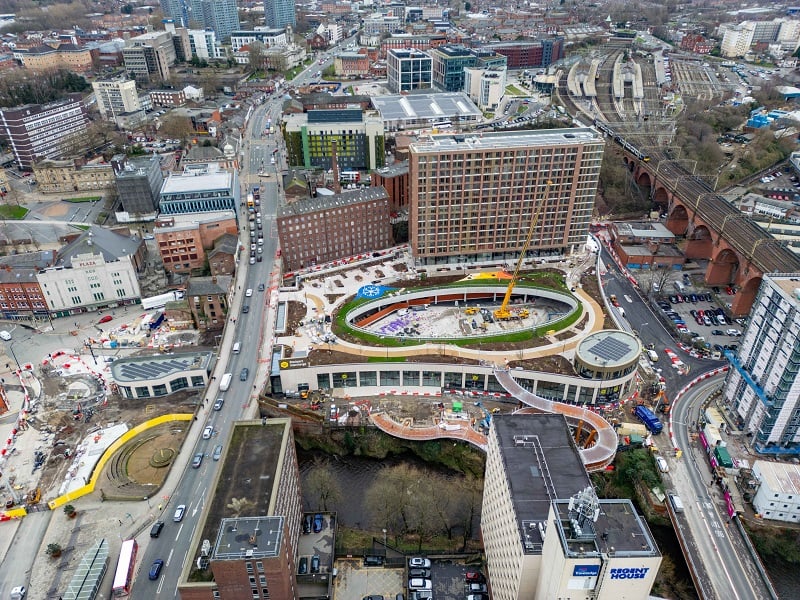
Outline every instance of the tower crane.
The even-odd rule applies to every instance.
[[[521,251],[513,274],[506,291],[504,298],[500,307],[493,312],[495,318],[499,320],[508,320],[516,317],[517,315],[511,312],[508,308],[513,289],[517,281],[523,262],[526,252],[531,242],[538,220],[549,200],[553,182],[548,180],[546,184],[546,189],[542,203],[537,208],[532,216],[527,237]],[[527,316],[527,311],[525,311],[518,316]]]

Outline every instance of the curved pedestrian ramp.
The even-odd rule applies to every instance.
[[[599,415],[585,408],[575,405],[548,400],[536,395],[522,387],[512,376],[509,369],[495,368],[494,373],[497,380],[508,393],[536,411],[563,414],[573,429],[580,454],[587,471],[597,471],[603,469],[612,463],[617,450],[618,440],[616,433],[611,424]],[[588,434],[583,437],[584,430]]]

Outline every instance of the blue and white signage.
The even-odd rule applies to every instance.
[[[388,292],[393,290],[393,288],[386,286],[375,285],[369,284],[371,285],[365,285],[359,288],[356,298],[372,298],[370,299],[378,298]]]
[[[599,565],[575,565],[573,571],[573,577],[595,577],[599,575],[599,571],[600,569]]]
[[[649,571],[649,568],[612,568],[610,571],[610,579],[644,579]]]

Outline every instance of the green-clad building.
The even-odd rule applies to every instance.
[[[346,108],[344,109],[310,110],[306,113],[288,115],[284,121],[284,131],[289,165],[295,167],[331,169],[334,142],[340,173],[372,170],[385,166],[384,131],[383,122],[378,113],[365,112],[358,108]]]

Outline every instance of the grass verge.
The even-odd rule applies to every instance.
[[[25,208],[20,206],[0,205],[0,218],[4,219],[13,220],[21,220],[26,216],[29,211]]]

